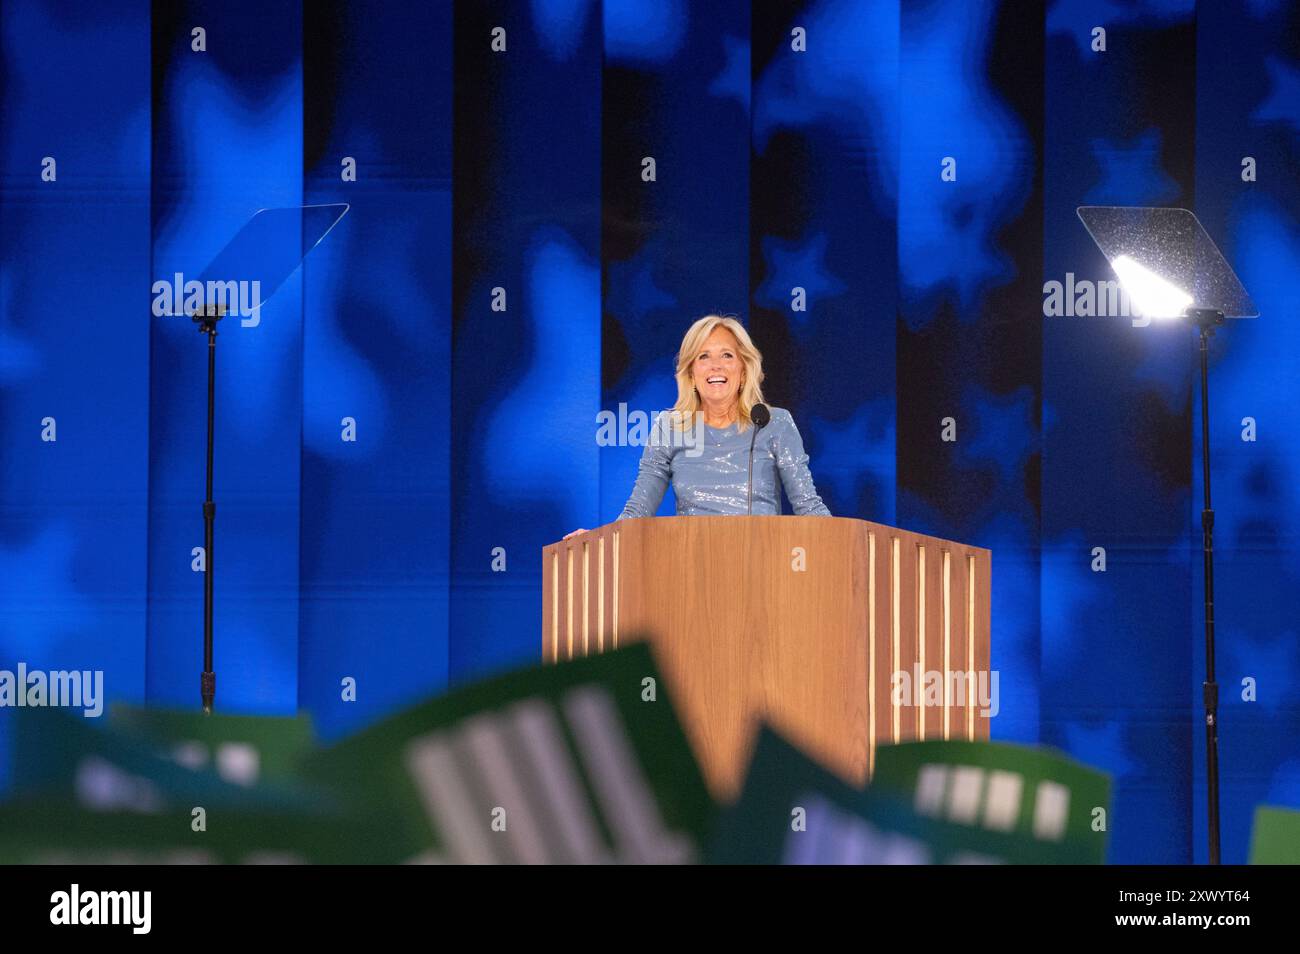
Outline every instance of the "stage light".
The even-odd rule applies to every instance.
[[[1111,265],[1137,312],[1146,317],[1158,319],[1182,319],[1194,300],[1192,296],[1176,285],[1142,265],[1127,255],[1120,255],[1111,261]]]

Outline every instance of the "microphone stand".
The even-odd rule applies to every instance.
[[[752,484],[753,456],[758,428],[759,427],[755,426],[751,437],[751,445],[749,450],[748,467],[747,498],[747,515],[752,515]]]
[[[756,408],[760,408],[759,417],[763,419],[761,423],[754,419],[751,412],[751,422],[754,426],[751,438],[751,444],[748,457],[747,504],[747,515],[752,515],[752,493],[753,459],[754,450],[758,431],[770,421],[770,414],[763,405],[756,405]]]

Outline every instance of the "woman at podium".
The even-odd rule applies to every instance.
[[[831,515],[817,493],[799,432],[788,410],[764,406],[761,385],[763,378],[762,357],[742,325],[733,318],[708,314],[694,323],[686,332],[677,356],[676,375],[678,396],[675,406],[657,417],[643,453],[636,482],[619,519],[654,516],[670,483],[674,489],[677,515],[773,515],[781,513],[781,488],[797,515]],[[750,476],[751,443],[753,455],[751,486]],[[575,530],[565,538],[585,531]]]

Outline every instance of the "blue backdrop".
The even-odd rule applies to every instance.
[[[259,327],[224,329],[218,351],[216,616],[219,701],[229,711],[310,713],[331,738],[451,684],[538,658],[541,545],[616,517],[632,483],[640,448],[598,444],[596,414],[669,406],[673,355],[688,322],[710,310],[739,314],[766,355],[769,400],[794,412],[831,510],[993,548],[993,660],[1003,692],[994,737],[1051,743],[1115,775],[1112,862],[1204,861],[1199,435],[1194,339],[1187,329],[1046,306],[1048,283],[1083,285],[1112,277],[1073,211],[1080,204],[1172,204],[1195,209],[1255,297],[1263,317],[1229,327],[1213,341],[1211,431],[1215,486],[1225,861],[1244,861],[1255,804],[1300,805],[1300,459],[1295,276],[1300,254],[1300,10],[1284,2],[979,2],[572,0],[411,4],[257,1],[76,3],[5,0],[0,14],[0,667],[104,669],[109,698],[189,707],[197,700],[200,635],[205,343],[185,321],[150,315],[151,282],[202,267],[258,207],[347,201],[352,211],[265,309]],[[343,679],[356,680],[357,702],[341,700]]]

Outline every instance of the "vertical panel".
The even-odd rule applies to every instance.
[[[749,4],[736,0],[699,4],[676,0],[605,0],[604,9],[604,63],[601,112],[602,410],[650,415],[673,405],[675,357],[685,330],[693,320],[709,312],[744,314],[748,287],[747,259],[749,103],[748,63]],[[599,524],[618,517],[632,489],[642,449],[629,429],[620,445],[601,448],[599,508],[591,519]],[[672,514],[676,508],[670,488],[659,513]]]
[[[571,529],[597,525],[597,448],[595,441],[600,369],[599,248],[601,42],[598,4],[559,5],[512,0],[497,4],[459,3],[454,7],[453,346],[451,385],[451,541],[450,676],[453,683],[533,660],[540,585],[536,553]],[[492,570],[492,553],[505,553],[506,570]]]
[[[1115,277],[1076,216],[1077,205],[1191,205],[1195,116],[1194,4],[1188,1],[1120,18],[1099,8],[1056,9],[1048,19],[1044,190],[1043,401],[1053,412],[1043,423],[1041,740],[1115,775],[1111,857],[1116,864],[1190,861],[1190,818],[1170,805],[1187,805],[1190,766],[1188,616],[1191,594],[1186,545],[1190,507],[1190,388],[1195,354],[1192,336],[1176,322],[1139,326],[1099,283]],[[1093,29],[1105,26],[1109,40],[1105,54],[1094,51]],[[998,552],[997,581],[1005,573],[1004,555]]]
[[[908,104],[900,119],[898,394],[898,524],[912,530],[992,548],[1000,555],[995,597],[996,644],[1004,698],[997,731],[1003,738],[1036,738],[1038,731],[1038,610],[1039,432],[1041,369],[1040,267],[1042,218],[1041,165],[1043,51],[1034,40],[1043,30],[1044,5],[992,1],[945,0],[901,6],[900,101]]]
[[[1220,793],[1223,863],[1238,864],[1247,861],[1255,805],[1300,806],[1300,632],[1300,568],[1295,555],[1300,536],[1300,443],[1300,375],[1296,375],[1296,356],[1300,351],[1300,295],[1295,278],[1300,272],[1300,145],[1294,65],[1300,60],[1300,9],[1294,4],[1251,4],[1248,15],[1231,5],[1200,3],[1196,12],[1196,175],[1193,207],[1252,295],[1261,313],[1258,319],[1231,322],[1212,339],[1210,354],[1210,443],[1214,510],[1216,652],[1220,690]],[[1193,391],[1190,556],[1192,582],[1186,648],[1192,660],[1183,695],[1191,709],[1193,861],[1206,862],[1205,746],[1201,684],[1205,676],[1200,514],[1202,504],[1199,388]]]
[[[145,668],[149,309],[149,5],[140,1],[117,4],[28,2],[0,4],[0,377],[0,667],[12,672],[21,661],[33,670],[102,670],[107,698],[141,702]],[[8,765],[0,730],[0,790]],[[53,158],[54,181],[42,178]]]
[[[195,278],[259,208],[300,205],[302,198],[301,21],[297,5],[209,1],[153,4],[152,276],[164,281],[179,273]],[[263,308],[255,327],[230,319],[221,322],[216,357],[214,628],[217,706],[224,711],[293,712],[297,709],[299,487],[300,483],[302,304],[300,271]],[[203,544],[203,519],[207,353],[189,318],[152,318],[150,341],[149,578],[148,701],[162,705],[196,705],[202,660],[202,575],[191,570],[192,549]],[[206,50],[196,52],[191,30],[200,25],[206,30]]]
[[[752,170],[750,182],[750,301],[753,333],[767,357],[765,390],[770,403],[790,409],[801,432],[817,489],[833,514],[895,523],[895,327],[898,299],[896,218],[898,161],[898,4],[874,0],[834,3],[796,2],[752,4]]]
[[[443,688],[447,679],[447,568],[450,502],[451,26],[450,4],[414,6],[376,16],[365,8],[332,1],[304,5],[304,159],[307,203],[348,202],[352,209],[305,265],[302,454],[300,701],[326,736],[361,725]],[[340,701],[339,681],[349,675],[362,687],[355,702]],[[344,420],[355,421],[356,440],[343,440]],[[356,174],[345,179],[347,159],[355,163]]]

